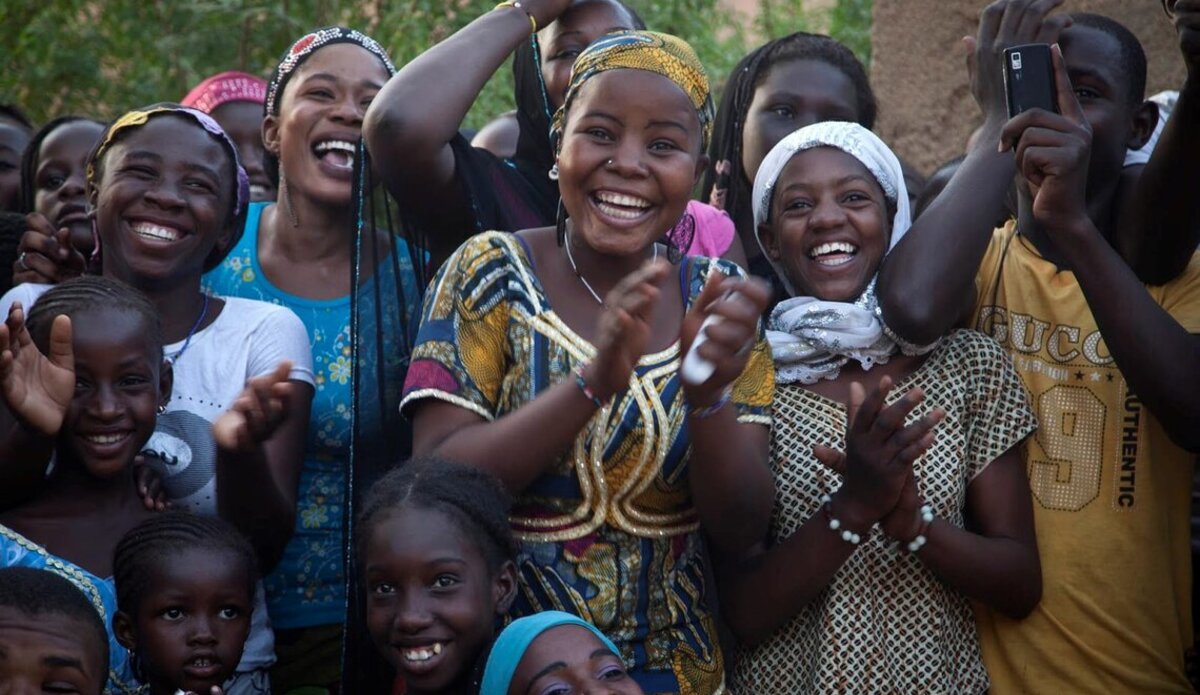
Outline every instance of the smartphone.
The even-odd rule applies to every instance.
[[[1030,109],[1039,108],[1058,113],[1051,49],[1048,44],[1027,44],[1004,49],[1004,73],[1008,111],[1010,118]]]

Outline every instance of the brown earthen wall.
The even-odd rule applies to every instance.
[[[969,135],[981,118],[969,91],[961,38],[976,31],[979,13],[987,4],[986,0],[875,0],[871,78],[879,103],[878,134],[901,155],[927,175],[941,163],[961,153]],[[1149,60],[1148,95],[1169,88],[1178,88],[1185,76],[1173,29],[1157,0],[1067,0],[1065,11],[1089,11],[1113,17],[1131,29],[1143,43]]]

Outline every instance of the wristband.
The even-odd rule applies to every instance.
[[[842,522],[833,515],[831,504],[831,497],[827,494],[821,496],[822,508],[824,513],[828,521],[828,528],[832,531],[836,532],[843,541],[853,546],[858,546],[862,540],[861,535],[843,527]]]
[[[576,384],[584,395],[599,409],[604,407],[604,403],[595,393],[587,383],[583,375],[583,370],[586,364],[580,364],[574,371]]]
[[[506,0],[496,5],[493,11],[503,8],[512,8],[524,11],[529,19],[531,26],[531,33],[536,34],[538,30],[537,22],[536,19],[532,13],[525,9],[520,0]]]
[[[929,504],[925,504],[920,509],[919,513],[921,521],[917,534],[907,545],[907,548],[910,553],[915,553],[921,549],[927,542],[927,536],[930,527],[934,519],[933,509]]]

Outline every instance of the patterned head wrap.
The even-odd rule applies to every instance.
[[[333,44],[344,43],[356,44],[376,56],[387,70],[389,77],[395,74],[396,70],[386,51],[375,40],[359,31],[339,26],[332,26],[316,30],[300,38],[292,44],[281,59],[268,84],[265,103],[265,114],[269,116],[277,115],[283,91],[288,81],[298,67],[320,48]]]
[[[857,361],[865,369],[887,362],[898,349],[907,354],[923,354],[933,349],[938,343],[922,346],[906,343],[883,324],[876,296],[874,277],[859,297],[850,302],[827,301],[811,296],[799,296],[778,262],[771,259],[771,264],[791,296],[777,304],[770,314],[766,332],[775,362],[777,383],[815,383],[822,379],[835,379],[849,360]],[[896,211],[891,221],[890,251],[911,227],[909,201],[901,165],[894,153],[871,131],[856,123],[831,121],[814,124],[791,133],[772,148],[760,166],[753,185],[753,208],[756,236],[766,258],[770,259],[762,243],[759,226],[770,221],[771,204],[777,182],[784,169],[796,154],[816,147],[830,147],[843,151],[858,160],[878,182],[887,201]]]
[[[480,693],[489,695],[507,693],[516,670],[527,649],[538,636],[552,628],[565,625],[573,625],[585,628],[594,634],[603,645],[619,657],[620,652],[609,638],[589,623],[573,615],[559,611],[544,611],[515,620],[506,627],[497,638],[486,662]]]
[[[702,150],[706,150],[712,133],[715,113],[706,72],[691,46],[675,36],[651,31],[622,31],[612,33],[598,39],[587,47],[578,57],[573,65],[569,87],[563,104],[554,115],[552,126],[552,139],[558,140],[563,128],[567,111],[582,85],[589,79],[605,71],[619,69],[636,69],[660,74],[677,84],[688,97],[696,110],[702,130]]]
[[[181,104],[209,114],[225,103],[236,102],[264,103],[266,95],[267,82],[261,78],[244,72],[228,71],[212,76],[204,80],[192,89],[182,100]]]
[[[236,146],[217,122],[210,116],[196,109],[175,104],[163,103],[128,112],[112,123],[107,129],[89,159],[86,172],[88,186],[95,186],[96,165],[124,131],[144,126],[151,118],[168,115],[186,117],[192,119],[224,146],[232,161],[236,174],[233,182],[234,194],[234,207],[231,217],[236,218],[245,211],[249,200],[249,179],[240,162]]]

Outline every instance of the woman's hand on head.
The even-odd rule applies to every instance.
[[[543,29],[556,20],[569,8],[574,0],[521,0],[522,8],[530,13],[535,19],[539,30]]]
[[[0,390],[10,411],[25,428],[49,437],[56,436],[61,428],[64,416],[74,395],[75,379],[71,321],[67,316],[60,315],[54,319],[49,336],[48,355],[43,355],[33,343],[26,326],[24,310],[19,302],[14,302],[5,323],[0,325]]]
[[[284,420],[292,397],[292,386],[288,379],[293,365],[290,361],[284,360],[269,374],[251,379],[228,411],[219,416],[213,425],[214,439],[220,448],[230,452],[247,453],[255,451],[274,434]]]
[[[1068,15],[1047,16],[1062,4],[1065,0],[995,0],[982,11],[977,35],[964,37],[967,54],[967,65],[972,92],[985,117],[998,124],[1007,120],[1007,104],[1004,80],[1004,50],[1013,46],[1032,43],[1055,43],[1061,31],[1072,23]]]
[[[605,298],[597,332],[596,354],[585,370],[584,379],[601,400],[605,401],[628,386],[630,375],[647,348],[651,330],[650,321],[661,292],[659,288],[671,265],[665,261],[655,260],[648,262],[619,282]]]
[[[709,275],[701,292],[684,318],[680,333],[682,354],[687,355],[701,330],[705,332],[705,340],[696,348],[700,357],[714,366],[713,374],[700,385],[692,385],[684,381],[685,394],[691,407],[704,407],[714,404],[744,369],[758,336],[758,322],[770,299],[770,286],[756,278],[734,278],[715,271]],[[705,319],[717,316],[720,320],[704,325]]]
[[[39,282],[52,286],[83,274],[88,261],[71,242],[71,231],[65,227],[57,229],[40,213],[32,212],[25,216],[25,223],[28,227],[17,246],[17,259],[13,264],[13,284],[18,285],[24,282]]]
[[[858,382],[851,383],[847,413],[847,450],[844,458],[828,447],[814,446],[815,457],[843,474],[843,484],[837,495],[841,514],[856,527],[867,527],[888,517],[904,499],[903,494],[912,477],[912,465],[933,443],[933,429],[945,416],[944,411],[936,409],[906,426],[904,421],[925,396],[920,389],[910,390],[889,406],[883,405],[892,387],[892,379],[886,376],[867,394]],[[898,511],[898,516],[888,524],[898,526],[904,514]],[[914,481],[912,493],[916,492]]]

